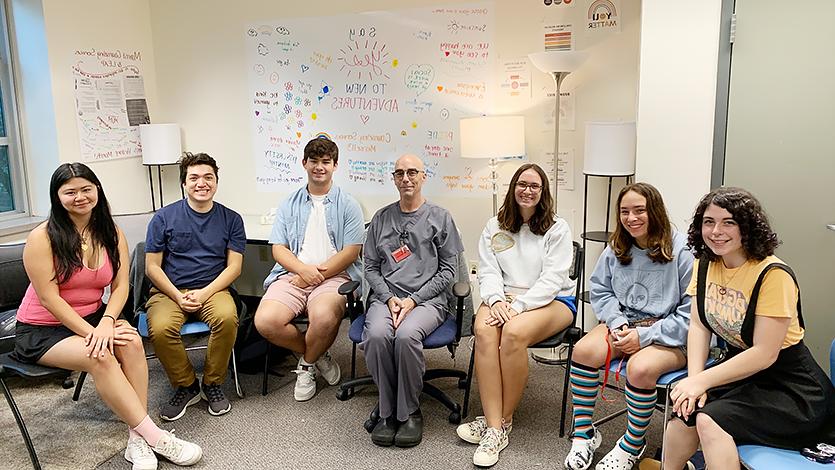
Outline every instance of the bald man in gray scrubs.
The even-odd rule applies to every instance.
[[[363,251],[365,278],[373,292],[369,302],[361,346],[364,351],[368,368],[379,390],[379,409],[381,419],[371,433],[372,442],[381,446],[411,447],[421,443],[423,426],[419,403],[425,368],[422,341],[446,319],[449,287],[456,275],[457,257],[464,249],[450,212],[425,200],[421,192],[426,175],[422,161],[414,155],[403,155],[396,163],[393,180],[400,194],[400,200],[381,209],[374,215],[368,229]]]

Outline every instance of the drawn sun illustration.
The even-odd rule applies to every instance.
[[[381,67],[389,62],[389,53],[386,49],[387,44],[376,41],[363,40],[365,41],[352,41],[343,48],[340,48],[341,55],[337,58],[337,62],[341,63],[340,71],[347,70],[347,78],[352,78],[353,74],[356,74],[356,79],[359,80],[366,76],[370,80],[382,77],[389,80],[390,76]]]
[[[624,292],[625,306],[631,309],[639,311],[644,311],[650,306],[655,305],[662,300],[663,277],[661,272],[653,271],[636,271],[628,272],[618,271],[616,275],[617,279],[614,279],[613,286],[616,291]]]

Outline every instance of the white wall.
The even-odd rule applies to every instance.
[[[241,188],[252,188],[255,165],[252,146],[249,99],[243,38],[246,25],[290,17],[329,15],[384,9],[392,10],[452,2],[419,0],[331,2],[324,11],[317,2],[279,2],[256,0],[231,3],[223,0],[150,0],[151,21],[156,61],[159,100],[153,118],[182,124],[186,149],[205,151],[216,157],[221,167],[218,199],[245,214],[259,214],[275,206],[293,187],[282,193],[255,193]],[[520,57],[542,49],[542,22],[566,15],[574,20],[578,49],[591,51],[591,57],[583,67],[565,81],[563,90],[574,90],[577,104],[576,131],[561,132],[561,148],[575,148],[575,190],[560,192],[560,213],[569,220],[577,237],[582,225],[582,187],[583,123],[588,120],[635,120],[638,60],[639,1],[623,1],[623,30],[620,34],[582,35],[587,5],[577,3],[568,10],[544,6],[543,2],[524,2],[500,0],[495,3],[496,36],[493,49],[499,59]],[[522,102],[504,100],[498,103],[497,112],[526,114],[528,156],[538,160],[553,148],[552,133],[542,132],[543,115],[554,106],[553,99],[544,99],[545,92],[554,90],[549,75],[532,70],[534,99]],[[431,199],[450,209],[463,232],[468,258],[475,258],[477,237],[491,213],[491,199],[453,199],[434,194]],[[359,197],[368,218],[379,207],[397,198],[393,185],[390,195],[383,197]],[[507,182],[516,163],[503,164],[501,180]],[[593,200],[597,219],[603,221],[603,198]],[[604,188],[600,185],[594,189],[595,197]],[[311,28],[317,27],[313,18]]]
[[[117,2],[98,0],[43,0],[43,10],[47,41],[58,155],[58,163],[81,161],[81,155],[75,113],[74,81],[71,67],[76,61],[74,51],[78,49],[114,49],[139,51],[142,57],[144,82],[150,114],[154,117],[156,98],[156,78],[147,0],[121,0]],[[89,165],[101,180],[114,213],[121,214],[145,212],[151,209],[147,173],[138,157],[104,162],[95,162]],[[33,198],[42,201],[47,192],[41,188],[33,188]],[[29,160],[45,159],[45,155],[28,155]],[[48,174],[55,169],[53,164]]]
[[[657,186],[663,196],[672,220],[681,231],[686,231],[696,205],[701,196],[709,191],[715,106],[721,0],[688,1],[682,0],[643,0],[641,22],[639,100],[638,108],[636,176],[638,181],[645,181]]]
[[[252,149],[243,36],[246,24],[283,18],[379,10],[391,10],[455,2],[432,0],[330,2],[324,10],[319,2],[276,2],[265,0],[230,2],[223,0],[126,0],[118,2],[103,0],[42,0],[45,22],[56,148],[39,157],[28,155],[29,160],[50,158],[49,174],[55,163],[80,160],[71,69],[74,49],[87,47],[135,49],[141,51],[150,113],[154,122],[179,122],[183,129],[185,150],[207,152],[216,157],[221,168],[218,199],[243,214],[260,214],[277,205],[290,189],[283,193],[256,193],[252,190],[255,164]],[[569,7],[546,7],[543,2],[497,1],[495,5],[496,34],[493,49],[498,60],[519,58],[542,48],[542,24],[567,20],[575,24],[575,48],[590,52],[590,59],[564,82],[563,91],[572,90],[576,98],[576,131],[561,131],[561,149],[574,148],[574,191],[561,191],[559,212],[569,221],[577,238],[582,226],[583,187],[582,164],[585,120],[635,120],[637,104],[640,1],[622,1],[622,32],[613,34],[586,34],[582,31],[588,2],[575,2]],[[137,158],[94,164],[94,169],[102,179],[115,214],[145,212],[151,208],[146,172]],[[519,101],[499,100],[496,113],[520,113],[526,116],[528,157],[540,161],[553,146],[552,130],[544,130],[543,119],[555,102],[544,95],[554,89],[551,77],[532,68],[533,99]],[[468,258],[475,258],[477,237],[491,212],[491,199],[455,199],[433,194],[432,200],[450,209],[463,232]],[[601,229],[605,215],[605,181],[593,181],[590,191],[591,229]],[[366,216],[397,197],[393,186],[389,197],[360,197]],[[165,169],[166,202],[180,197],[175,168]],[[42,203],[48,198],[42,181],[50,175],[38,174],[32,198]],[[500,179],[506,182],[517,164],[503,163]],[[28,129],[32,136],[47,134],[43,129]],[[599,252],[589,252],[589,269]],[[15,0],[39,5],[40,0]]]

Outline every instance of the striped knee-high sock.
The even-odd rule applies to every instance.
[[[632,386],[627,380],[626,385],[625,396],[627,407],[627,429],[625,435],[619,440],[618,445],[625,451],[637,456],[641,451],[645,444],[645,436],[657,399],[657,392],[655,388],[651,389],[642,389]]]
[[[584,439],[591,439],[593,435],[592,417],[596,400],[598,395],[600,374],[598,369],[589,367],[575,362],[571,362],[569,371],[570,389],[572,396],[574,427],[574,434],[575,438]]]

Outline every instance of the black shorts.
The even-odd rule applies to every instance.
[[[17,322],[15,332],[15,348],[13,354],[14,358],[21,362],[28,363],[37,363],[46,352],[62,340],[77,335],[71,330],[63,325],[52,326],[48,325],[34,325]],[[95,327],[101,321],[107,304],[102,303],[101,307],[93,313],[82,318]]]

